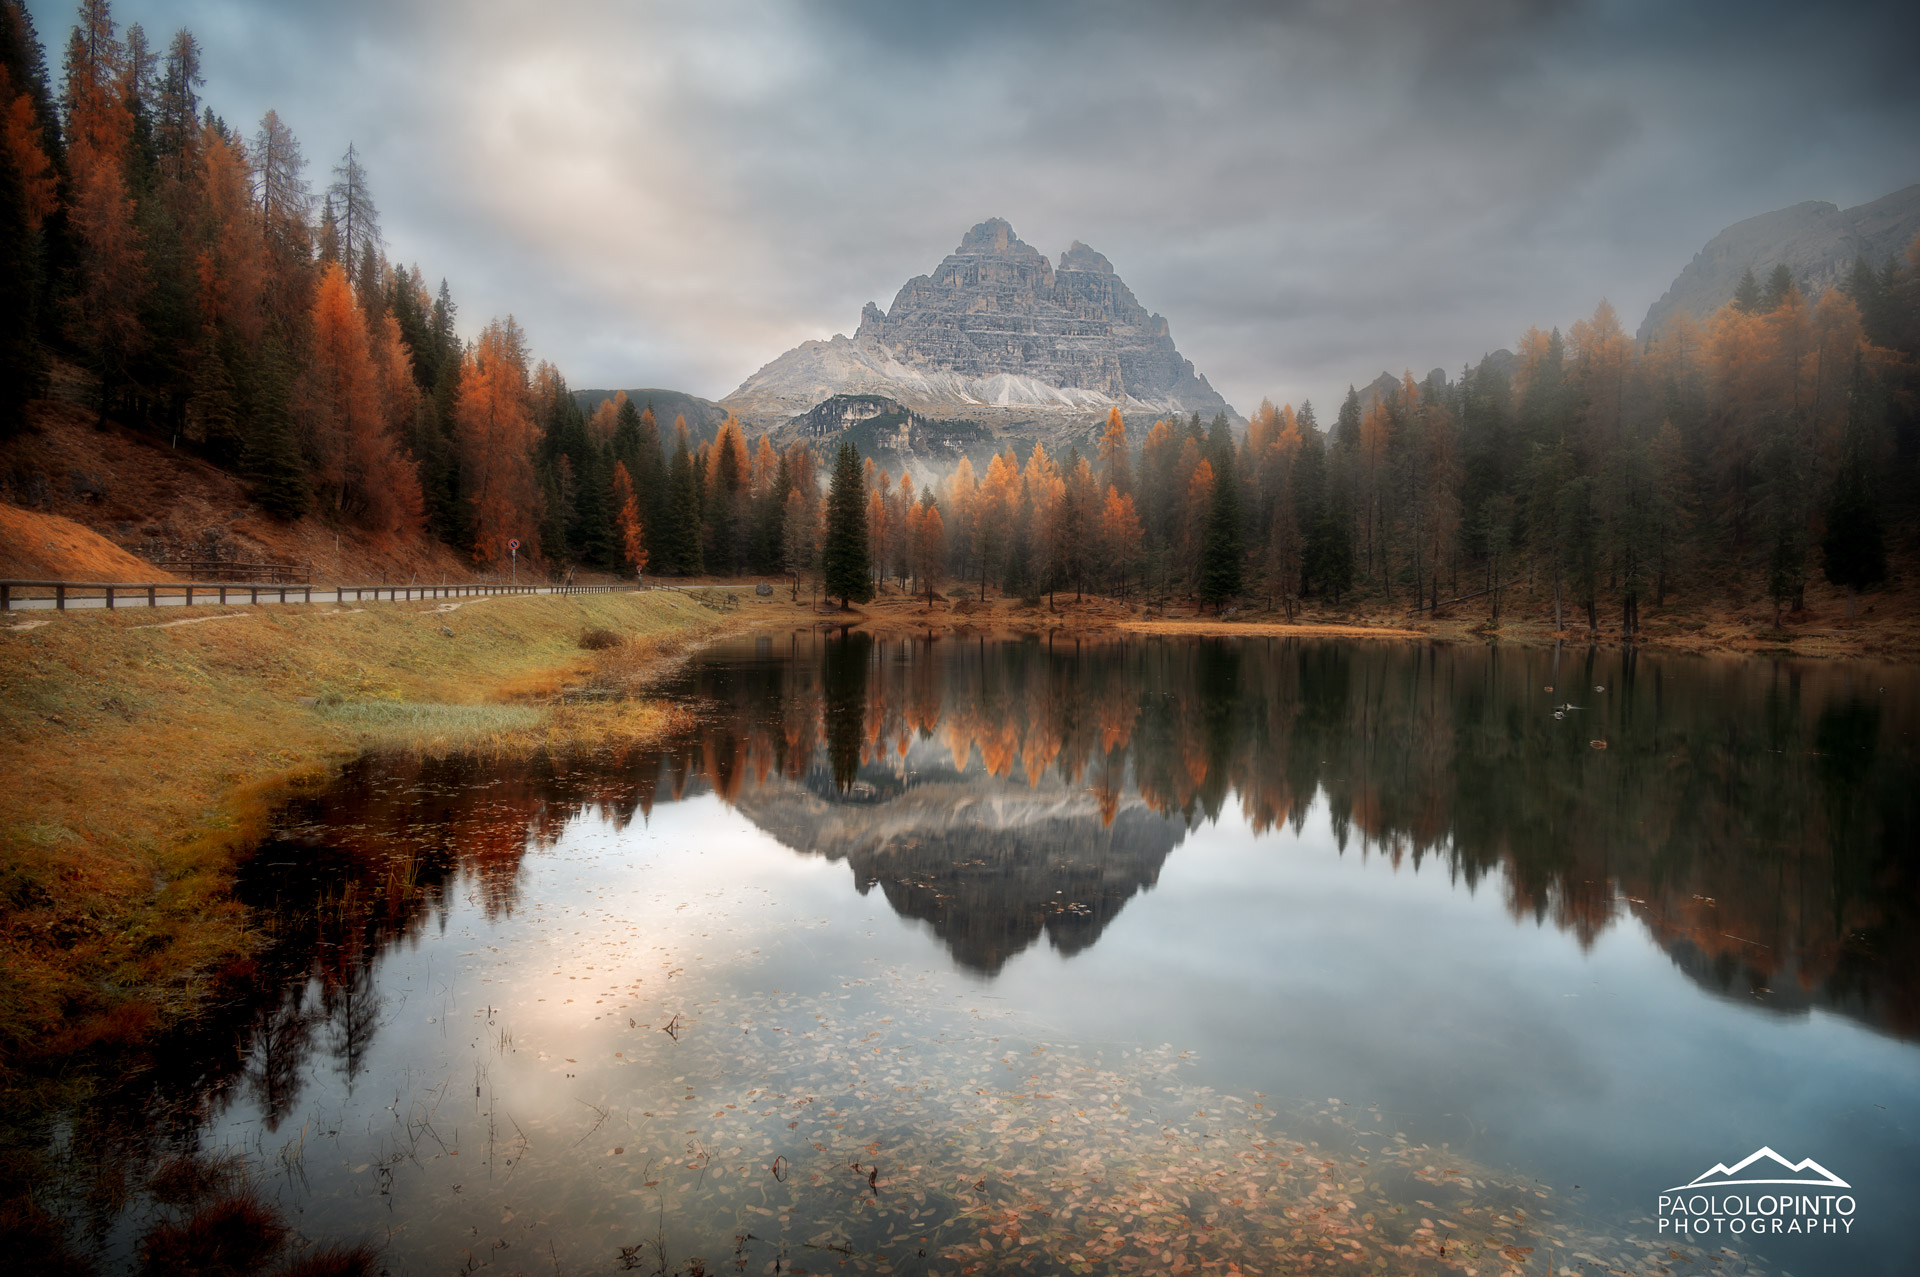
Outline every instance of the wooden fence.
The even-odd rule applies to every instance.
[[[208,582],[235,581],[243,583],[305,585],[312,583],[312,565],[270,561],[244,561],[202,557],[160,559],[157,565],[195,580]]]
[[[303,584],[204,582],[122,583],[29,580],[0,580],[0,611],[19,610],[31,602],[44,606],[47,599],[55,610],[67,610],[70,604],[81,606],[96,605],[111,609],[123,606],[149,607],[165,605],[207,603],[313,602],[316,594],[333,603],[387,600],[395,601],[516,594],[573,594],[614,592],[613,585],[508,585],[485,583],[425,585],[345,585],[328,587]]]

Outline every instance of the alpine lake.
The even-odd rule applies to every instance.
[[[46,1196],[109,1271],[138,1270],[142,1235],[171,1210],[158,1167],[232,1167],[305,1238],[371,1243],[391,1274],[496,1273],[1915,1273],[1920,1259],[1920,670],[1894,665],[1308,639],[876,640],[857,632],[760,634],[699,650],[655,690],[693,708],[696,726],[648,747],[575,758],[364,758],[280,808],[238,888],[274,935],[245,997],[109,1100],[45,1119],[60,1174]]]

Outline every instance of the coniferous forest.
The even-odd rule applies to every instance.
[[[83,369],[99,418],[167,438],[247,480],[260,507],[279,520],[308,515],[395,536],[431,535],[485,569],[504,560],[510,538],[551,570],[793,576],[841,600],[959,588],[1031,598],[1067,592],[1285,610],[1360,603],[1416,610],[1479,597],[1497,620],[1505,593],[1518,585],[1556,624],[1637,630],[1641,609],[1727,586],[1792,611],[1816,578],[1853,594],[1886,582],[1912,520],[1919,442],[1920,244],[1902,260],[1859,262],[1845,288],[1808,296],[1783,264],[1702,323],[1681,314],[1645,344],[1630,338],[1606,302],[1566,332],[1528,329],[1512,359],[1490,357],[1457,375],[1350,392],[1334,409],[1262,403],[1243,432],[1222,416],[1125,423],[1118,410],[1063,456],[1010,450],[917,487],[852,455],[753,441],[731,416],[709,440],[618,394],[588,414],[510,315],[463,327],[450,283],[389,258],[372,183],[352,145],[332,164],[309,164],[292,129],[271,110],[251,125],[225,121],[206,97],[197,41],[185,29],[162,41],[116,20],[107,0],[83,0],[54,72],[24,7],[0,2],[0,359],[6,382],[0,432],[17,433],[55,367]]]

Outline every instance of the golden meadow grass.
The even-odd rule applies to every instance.
[[[620,696],[574,704],[562,694],[576,685],[623,692],[679,647],[720,627],[720,614],[676,592],[493,597],[446,605],[380,604],[343,608],[207,608],[23,615],[0,628],[0,916],[0,1068],[23,1055],[128,1037],[189,1012],[225,965],[243,959],[253,944],[244,912],[228,893],[233,855],[259,837],[270,802],[292,788],[321,781],[335,762],[369,748],[437,752],[587,748],[657,734],[674,720],[670,708]],[[620,635],[621,645],[597,653],[581,650],[580,636],[596,628]]]

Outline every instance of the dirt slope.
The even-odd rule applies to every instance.
[[[79,395],[56,376],[54,397],[31,404],[28,431],[0,445],[0,500],[38,515],[54,515],[86,527],[146,566],[121,565],[111,570],[123,580],[154,580],[152,561],[165,547],[220,546],[231,559],[311,563],[318,580],[484,580],[471,563],[429,537],[387,538],[310,517],[284,524],[259,512],[241,479],[170,445],[169,441],[113,425],[97,430]],[[107,579],[103,568],[84,574],[92,579]]]
[[[59,516],[0,504],[0,578],[83,581],[162,581],[174,579],[173,575],[130,553],[85,526]]]

